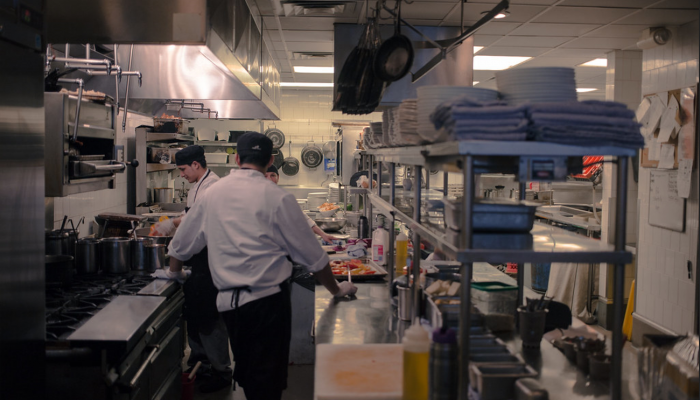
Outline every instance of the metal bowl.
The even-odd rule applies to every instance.
[[[173,237],[171,236],[149,236],[150,228],[140,228],[136,230],[137,237],[142,238],[147,238],[151,240],[152,244],[162,244],[168,246]]]
[[[338,231],[346,225],[347,221],[345,218],[321,218],[317,219],[314,219],[319,228],[325,231]]]

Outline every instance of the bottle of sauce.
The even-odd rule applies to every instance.
[[[378,224],[377,229],[373,232],[372,239],[372,259],[377,265],[384,266],[387,264],[386,256],[387,256],[386,252],[387,246],[389,240],[389,236],[388,232],[384,228],[384,216],[379,214],[378,219]]]
[[[403,400],[428,400],[429,378],[430,341],[428,333],[421,326],[417,319],[412,326],[405,331],[402,343],[403,347]]]
[[[404,268],[407,264],[408,246],[408,237],[404,233],[400,233],[396,238],[395,245],[396,253],[395,268],[397,277],[404,274]]]

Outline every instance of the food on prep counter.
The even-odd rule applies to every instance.
[[[334,275],[347,275],[348,267],[350,270],[350,275],[373,275],[377,273],[373,268],[368,265],[362,263],[362,261],[357,259],[351,260],[335,260],[330,262],[331,268]]]
[[[437,280],[430,285],[425,290],[428,295],[435,296],[444,296],[446,295],[451,296],[455,296],[459,290],[460,284],[459,282],[455,282],[439,280]]]
[[[460,299],[456,298],[458,299],[435,299],[434,301],[436,305],[456,305],[460,304]]]
[[[326,202],[319,206],[319,211],[329,211],[339,209],[340,207],[334,203],[328,203]]]

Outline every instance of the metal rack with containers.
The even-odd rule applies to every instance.
[[[609,146],[573,146],[542,142],[462,141],[420,146],[367,150],[371,175],[375,162],[379,169],[383,163],[388,163],[392,174],[396,164],[413,165],[416,170],[413,192],[414,209],[412,218],[395,208],[395,183],[393,179],[389,186],[390,194],[388,202],[382,199],[381,177],[377,186],[377,194],[367,192],[365,214],[371,216],[372,206],[406,224],[413,232],[413,249],[420,249],[420,239],[424,238],[445,254],[461,263],[460,310],[460,332],[467,332],[467,325],[471,318],[471,281],[474,262],[504,263],[509,262],[518,263],[518,304],[522,304],[524,280],[522,264],[526,262],[540,263],[565,262],[609,263],[614,265],[612,364],[610,397],[615,400],[622,399],[622,375],[624,268],[632,259],[632,254],[625,250],[625,235],[628,159],[635,155],[635,150]],[[475,200],[475,174],[497,169],[489,160],[510,160],[516,168],[520,185],[520,199],[524,201],[526,180],[564,180],[567,174],[567,162],[569,158],[579,158],[591,154],[615,156],[617,165],[615,228],[615,245],[611,246],[566,232],[559,228],[536,225],[532,232],[537,238],[530,249],[521,250],[505,249],[474,249],[473,242],[472,216]],[[457,245],[445,239],[442,235],[421,224],[421,168],[445,170],[448,164],[457,164],[463,172],[464,193],[462,199],[461,228]],[[460,363],[460,399],[468,399],[470,335],[459,335]],[[414,318],[418,308],[420,280],[413,280]],[[415,277],[420,275],[420,257],[414,257],[412,273]],[[393,257],[388,257],[389,278],[393,279]],[[391,247],[395,239],[392,228],[389,241]],[[393,247],[388,253],[393,255]]]

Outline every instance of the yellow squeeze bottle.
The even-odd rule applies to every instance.
[[[427,400],[429,387],[429,365],[430,341],[428,333],[422,328],[417,319],[412,326],[406,330],[402,341],[403,347],[403,400]]]
[[[404,267],[406,266],[408,250],[408,238],[404,233],[400,233],[396,238],[395,245],[396,253],[395,268],[397,277],[404,274]]]

